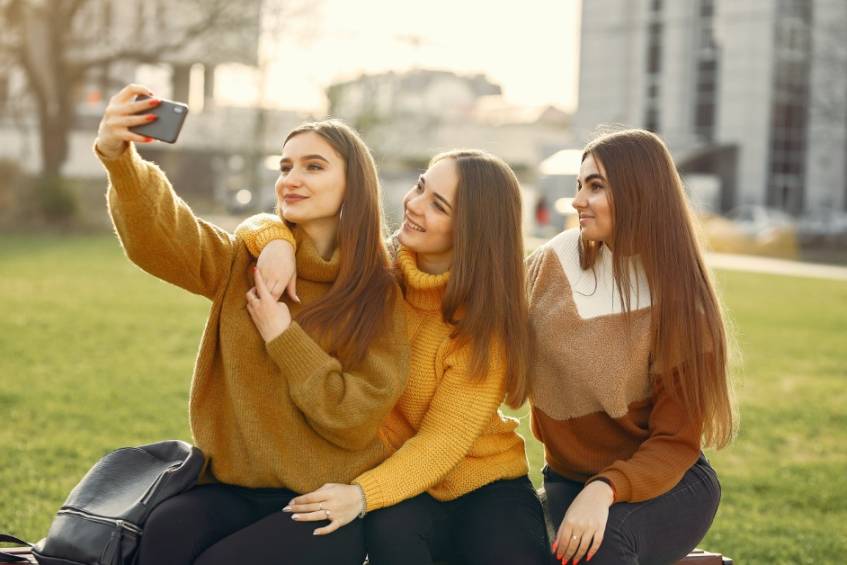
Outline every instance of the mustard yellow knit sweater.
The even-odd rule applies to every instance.
[[[469,346],[458,347],[450,335],[453,328],[442,320],[441,305],[450,274],[432,275],[418,270],[415,253],[401,247],[396,258],[405,288],[406,316],[411,352],[411,366],[406,389],[380,429],[380,436],[392,453],[384,462],[358,476],[353,482],[361,485],[365,493],[368,511],[392,505],[425,492],[439,500],[453,500],[495,480],[525,476],[528,470],[523,439],[516,433],[517,421],[503,416],[498,410],[505,396],[506,359],[502,348],[489,353],[490,364],[482,381],[473,380],[469,373],[471,363]],[[284,225],[272,216],[265,215],[263,220],[250,219],[250,230],[237,230],[253,253],[258,254],[264,244],[273,239],[288,238]]]
[[[265,345],[246,309],[246,293],[253,285],[250,267],[254,260],[240,238],[198,218],[174,192],[164,173],[155,165],[142,159],[132,146],[114,160],[97,153],[109,175],[108,203],[114,226],[129,258],[148,273],[213,301],[196,361],[190,395],[190,420],[194,441],[210,460],[210,473],[218,481],[250,487],[284,487],[300,493],[311,491],[328,482],[349,482],[384,459],[388,453],[378,434],[379,426],[404,389],[409,363],[409,348],[405,333],[404,305],[400,295],[388,309],[387,331],[372,342],[365,360],[355,367],[342,367],[338,360],[324,352],[296,322],[278,337]],[[295,229],[297,242],[298,294],[305,306],[323,295],[337,277],[339,262],[338,252],[329,260],[322,259],[309,239]],[[302,306],[286,301],[295,317]]]

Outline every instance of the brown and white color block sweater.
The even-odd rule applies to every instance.
[[[646,278],[636,259],[630,265],[633,286],[630,319],[625,316],[613,278],[611,253],[604,247],[593,270],[582,270],[579,261],[579,229],[564,231],[537,250],[527,259],[530,320],[534,337],[534,351],[530,367],[533,434],[545,445],[545,461],[554,472],[575,481],[607,480],[614,486],[616,502],[636,502],[653,498],[670,490],[699,456],[702,423],[688,416],[681,405],[662,389],[651,361],[650,341],[650,293]]]

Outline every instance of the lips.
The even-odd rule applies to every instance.
[[[408,215],[406,215],[405,218],[405,223],[408,228],[415,231],[421,232],[425,232],[426,230],[421,226],[410,219]]]
[[[307,197],[302,195],[296,194],[288,194],[283,197],[283,200],[287,203],[294,203],[307,199]]]

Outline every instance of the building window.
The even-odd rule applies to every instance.
[[[699,138],[706,143],[714,142],[717,107],[717,103],[719,52],[714,36],[713,18],[714,14],[714,0],[700,0],[700,6],[698,23],[699,33],[699,42],[696,57],[695,97],[694,110],[694,129]]]
[[[659,19],[662,6],[662,2],[654,2],[652,6],[653,10],[648,26],[646,59],[647,65],[646,81],[647,85],[644,119],[644,128],[658,133],[660,124],[659,112],[661,91],[660,86],[662,56],[663,24]]]
[[[779,0],[776,22],[774,68],[772,90],[768,172],[766,192],[768,205],[796,214],[803,212],[805,204],[805,161],[807,150],[808,111],[810,95],[810,83],[809,62],[811,58],[811,3],[800,0]]]

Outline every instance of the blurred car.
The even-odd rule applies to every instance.
[[[793,218],[781,210],[755,205],[744,205],[733,210],[726,216],[708,215],[701,218],[707,249],[711,252],[756,255],[793,259],[798,258],[798,242],[797,227]]]
[[[830,209],[819,209],[805,214],[798,224],[798,237],[802,245],[847,245],[847,212]]]

